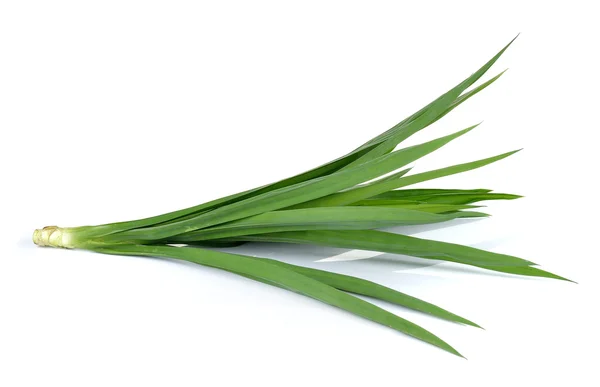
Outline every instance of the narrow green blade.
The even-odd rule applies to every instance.
[[[455,205],[470,204],[482,201],[497,200],[511,200],[523,197],[521,196],[512,194],[496,193],[449,193],[447,194],[430,194],[407,196],[397,195],[398,199],[392,199],[393,195],[378,195],[368,199],[363,200],[359,203],[380,202],[387,202],[393,205],[395,201],[398,204],[418,203],[439,204],[450,204]]]
[[[495,253],[460,245],[374,230],[346,231],[306,231],[286,232],[245,236],[234,238],[242,241],[275,242],[317,245],[400,254],[428,259],[441,260],[469,265],[483,265],[493,267],[504,267],[527,266],[535,263],[523,259],[507,255]]]
[[[114,254],[164,257],[183,260],[257,278],[294,292],[307,296],[399,331],[436,346],[456,355],[461,356],[455,349],[438,337],[417,325],[368,302],[323,283],[282,266],[270,263],[261,259],[238,255],[196,248],[186,248],[162,246],[122,245],[109,248],[96,249],[100,252]]]
[[[465,217],[472,217],[478,215],[466,212],[445,215],[399,208],[386,208],[363,206],[350,206],[348,207],[327,207],[277,211],[269,212],[217,226],[199,230],[174,236],[168,239],[169,243],[183,243],[187,242],[275,232],[309,230],[355,230],[379,228],[402,225],[411,225],[435,223]]]
[[[409,209],[426,212],[441,214],[468,209],[478,208],[481,206],[467,205],[458,205],[440,204],[418,203],[407,201],[403,203],[399,200],[370,200],[370,199],[351,204],[354,206],[376,206],[386,208],[394,208]],[[471,210],[469,213],[473,213]]]
[[[486,189],[469,189],[471,190],[463,189],[403,189],[399,190],[394,190],[390,191],[374,196],[373,199],[412,199],[412,197],[418,197],[428,195],[435,195],[458,194],[474,194],[487,193],[493,191]]]
[[[435,305],[390,288],[378,284],[370,281],[355,277],[291,264],[265,258],[265,260],[273,264],[285,267],[289,269],[341,290],[370,297],[388,302],[431,315],[449,321],[456,322],[472,326],[481,328],[478,324],[448,311]],[[253,279],[261,281],[261,279],[254,278]]]
[[[391,189],[407,186],[418,183],[456,174],[461,173],[482,167],[503,159],[512,155],[520,151],[520,150],[512,151],[492,157],[471,162],[456,165],[413,175],[404,177],[398,181],[398,185]]]
[[[482,201],[499,200],[513,200],[523,197],[521,196],[512,194],[496,193],[488,193],[484,194],[461,194],[439,195],[420,197],[415,197],[416,200],[427,203],[436,204],[452,204],[457,205],[474,203]]]

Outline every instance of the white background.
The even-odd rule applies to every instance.
[[[0,285],[0,386],[34,386],[407,385],[516,386],[557,384],[579,386],[598,386],[598,250],[597,246],[598,90],[598,23],[593,1],[544,2],[368,2],[26,1],[0,2],[0,155],[2,159]],[[525,151],[484,169],[432,182],[422,187],[485,188],[527,196],[517,201],[489,204],[492,218],[429,231],[420,230],[419,236],[463,243],[523,257],[580,283],[508,277],[446,264],[429,266],[386,255],[371,260],[314,263],[345,251],[337,249],[255,245],[237,251],[359,275],[431,301],[481,324],[486,330],[460,326],[379,303],[439,334],[470,359],[464,360],[393,331],[306,298],[216,270],[166,261],[37,248],[29,241],[32,229],[48,225],[74,226],[138,218],[177,209],[283,178],[335,158],[393,125],[469,75],[520,31],[521,35],[487,77],[511,67],[497,83],[431,127],[410,139],[412,145],[486,120],[479,128],[416,164],[416,172],[468,161],[523,147]]]

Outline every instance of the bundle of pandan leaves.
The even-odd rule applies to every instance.
[[[93,226],[65,228],[50,226],[34,232],[33,241],[40,246],[84,249],[109,254],[162,257],[181,260],[218,268],[271,285],[290,290],[340,308],[432,344],[460,356],[454,348],[433,334],[417,325],[353,295],[358,294],[383,300],[451,321],[476,326],[473,322],[420,299],[360,278],[294,265],[275,260],[228,253],[215,249],[254,241],[315,245],[393,253],[428,259],[447,261],[509,274],[560,279],[564,278],[537,268],[533,262],[512,256],[489,252],[466,246],[424,239],[376,230],[388,226],[427,224],[461,218],[483,217],[487,214],[474,211],[474,203],[487,200],[514,199],[520,196],[496,193],[490,190],[432,189],[405,189],[414,184],[479,168],[512,155],[514,151],[488,158],[412,175],[406,169],[393,173],[472,130],[474,126],[428,142],[395,150],[398,145],[412,135],[435,122],[497,80],[502,73],[467,91],[492,66],[508,47],[510,43],[480,69],[453,88],[411,116],[342,157],[304,173],[267,185],[188,208],[144,219]]]

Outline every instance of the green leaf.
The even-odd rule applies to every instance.
[[[275,260],[261,258],[273,264],[282,266],[294,271],[341,290],[378,299],[431,315],[439,318],[472,326],[482,328],[477,324],[464,318],[432,304],[398,291],[361,278],[300,266],[290,264]],[[260,281],[262,279],[252,278]]]
[[[473,217],[478,215],[467,212],[461,212],[445,215],[399,208],[361,207],[327,207],[277,211],[269,212],[217,226],[199,230],[174,236],[168,239],[169,243],[181,243],[246,235],[287,231],[312,230],[355,230],[379,228],[401,225],[410,225],[434,223],[441,222],[463,217]]]
[[[493,191],[486,189],[473,189],[469,190],[463,189],[403,189],[397,190],[390,191],[374,196],[373,199],[411,199],[416,196],[417,197],[429,195],[436,195],[459,194],[474,194],[487,193]]]
[[[460,194],[440,195],[436,195],[418,198],[417,200],[422,202],[434,204],[455,204],[455,205],[476,203],[481,201],[500,200],[513,200],[523,197],[518,195],[499,193],[487,193],[485,194]]]
[[[440,260],[471,265],[483,265],[491,267],[499,267],[528,266],[535,263],[523,259],[507,255],[495,253],[460,245],[374,230],[346,231],[305,231],[285,232],[235,237],[236,240],[262,242],[275,242],[317,245],[400,254],[428,259]]]
[[[164,246],[123,245],[95,250],[100,252],[114,254],[164,257],[183,260],[257,278],[294,292],[307,296],[399,331],[436,346],[456,355],[461,356],[455,349],[438,337],[417,325],[368,302],[285,267],[256,258],[196,248],[187,248]]]
[[[410,196],[404,196],[398,195],[398,199],[390,199],[391,195],[378,195],[368,199],[361,201],[361,203],[373,201],[378,202],[386,201],[390,204],[399,203],[397,204],[418,203],[441,204],[451,204],[456,205],[476,203],[476,202],[494,200],[511,200],[523,197],[522,196],[510,194],[496,193],[451,193],[447,194],[425,194],[420,196],[416,195]]]
[[[466,205],[435,204],[412,202],[408,201],[404,203],[399,200],[370,200],[370,199],[351,204],[354,206],[376,206],[386,208],[394,208],[409,209],[426,212],[441,214],[449,213],[466,209],[472,209],[481,207],[482,206]],[[468,211],[469,214],[478,214],[479,212]]]

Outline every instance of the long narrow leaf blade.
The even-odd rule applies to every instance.
[[[404,177],[398,180],[398,184],[393,189],[407,186],[443,177],[465,172],[479,168],[490,164],[508,157],[520,151],[521,150],[516,150],[488,158],[466,163],[456,165],[426,172]]]
[[[304,275],[284,267],[256,258],[196,248],[185,248],[166,246],[155,246],[123,245],[102,249],[96,249],[100,252],[116,254],[164,257],[183,260],[232,272],[259,278],[284,288],[315,299],[399,331],[436,346],[449,352],[462,357],[455,349],[438,337],[417,325],[368,302]]]
[[[410,202],[400,203],[400,201],[390,200],[367,200],[355,203],[352,206],[376,206],[384,208],[397,208],[414,210],[439,214],[444,214],[462,210],[479,208],[481,206],[469,205],[458,205],[440,204],[418,203]],[[469,216],[462,216],[465,217],[469,217],[474,214],[479,214],[479,212],[469,211],[468,210]]]
[[[385,196],[380,195],[361,201],[361,203],[377,202],[382,202],[386,201],[390,204],[426,203],[431,204],[450,204],[455,205],[470,204],[482,201],[499,200],[511,200],[521,198],[522,196],[510,194],[498,193],[451,193],[449,194],[440,194],[415,196],[405,197],[399,196],[399,199],[383,199]]]
[[[355,277],[286,263],[280,261],[262,258],[270,263],[288,268],[289,269],[341,290],[356,294],[362,295],[388,302],[437,317],[445,320],[481,328],[478,324],[448,311],[435,305],[417,298],[370,281]],[[263,279],[241,274],[254,280],[267,283],[274,286],[279,285],[263,280]]]
[[[457,205],[477,203],[482,201],[501,200],[513,200],[523,197],[519,195],[499,193],[488,193],[484,194],[461,194],[441,195],[437,195],[419,198],[415,199],[424,203],[439,204],[453,204]]]
[[[467,212],[448,214],[438,214],[398,208],[386,208],[363,206],[353,207],[327,207],[277,211],[269,212],[225,224],[178,235],[169,239],[169,243],[183,243],[187,242],[275,232],[309,230],[358,230],[379,228],[402,225],[411,225],[435,223],[465,217],[473,217],[478,215]]]
[[[380,231],[374,230],[363,230],[357,231],[349,230],[347,231],[303,231],[266,234],[239,237],[238,239],[246,241],[275,242],[307,244],[374,251],[406,255],[428,259],[442,260],[469,265],[478,265],[506,267],[527,266],[535,263],[526,260],[508,255],[489,252],[471,247]]]
[[[480,328],[480,326],[471,321],[432,304],[406,294],[370,281],[355,277],[326,271],[289,264],[274,260],[270,260],[275,264],[287,267],[302,274],[341,290],[378,299],[399,305],[450,321],[466,324]]]
[[[372,198],[377,199],[411,199],[416,196],[418,197],[426,195],[436,195],[459,194],[474,194],[487,193],[493,191],[488,189],[469,189],[471,190],[463,189],[402,189],[398,190],[388,191],[384,193],[377,195]]]

